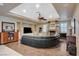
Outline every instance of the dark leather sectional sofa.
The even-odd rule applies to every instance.
[[[59,43],[59,39],[57,38],[60,38],[56,36],[52,37],[38,37],[26,36],[22,36],[21,43],[27,45],[34,47],[41,48],[46,48],[55,46]]]

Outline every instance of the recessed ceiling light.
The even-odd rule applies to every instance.
[[[23,12],[26,13],[26,10],[24,8]]]
[[[40,5],[41,4],[36,4],[36,8],[39,9]]]

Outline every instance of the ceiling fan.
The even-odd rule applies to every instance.
[[[48,20],[46,19],[45,18],[41,16],[40,12],[36,12],[38,13],[38,19],[41,20]]]

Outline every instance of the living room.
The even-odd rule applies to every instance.
[[[78,34],[79,30],[78,31],[79,27],[79,19],[78,21],[79,17],[78,16],[79,4],[75,3],[69,4],[71,3],[64,3],[66,4],[62,3],[1,3],[0,6],[0,11],[1,9],[0,14],[0,44],[1,44],[0,46],[4,45],[18,53],[24,56],[64,56],[79,55],[78,51],[79,47],[78,45],[79,33]],[[5,54],[6,53],[2,54],[5,55]],[[25,53],[26,52],[28,53]]]

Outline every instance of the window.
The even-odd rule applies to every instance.
[[[64,23],[60,23],[60,29],[61,33],[67,33],[67,22],[62,22]]]

